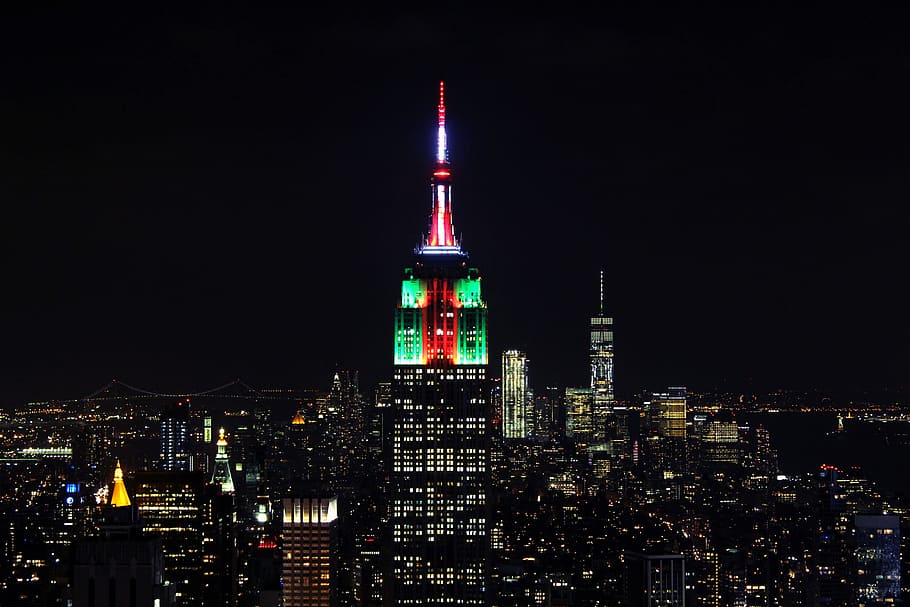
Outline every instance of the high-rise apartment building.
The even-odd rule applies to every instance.
[[[502,427],[503,437],[507,439],[527,439],[531,433],[532,429],[533,400],[529,384],[528,359],[524,351],[514,350],[508,350],[502,353],[502,402],[503,420]]]
[[[283,498],[282,541],[282,591],[284,607],[333,607],[337,591],[338,549],[338,501],[336,497],[322,498]]]
[[[487,379],[487,307],[481,296],[480,271],[468,265],[468,257],[456,238],[452,220],[452,168],[448,160],[443,86],[440,82],[436,160],[431,181],[432,205],[429,236],[417,247],[413,265],[406,269],[395,319],[393,391],[393,437],[390,488],[392,539],[392,595],[396,605],[483,605],[486,601],[489,556],[488,521],[488,437],[489,411]]]

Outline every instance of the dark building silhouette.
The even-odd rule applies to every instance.
[[[624,581],[626,606],[631,607],[686,607],[685,578],[685,557],[677,554],[666,554],[654,555],[631,552],[625,552],[625,574]]]
[[[99,536],[80,540],[74,546],[72,598],[74,607],[171,607],[175,605],[175,586],[166,580],[164,573],[164,560],[161,538],[144,532],[137,507],[132,506],[123,484],[122,473],[118,464],[115,474],[114,489],[110,505],[103,507],[101,529]]]

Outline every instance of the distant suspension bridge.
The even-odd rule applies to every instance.
[[[74,399],[58,401],[63,403],[72,402],[101,401],[108,401],[149,398],[162,398],[181,399],[201,397],[212,397],[251,400],[290,400],[296,398],[294,391],[262,391],[254,388],[239,378],[222,385],[205,390],[195,392],[177,393],[162,392],[136,387],[119,380],[114,379],[85,397]]]

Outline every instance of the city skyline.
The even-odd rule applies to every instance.
[[[299,30],[263,14],[243,23],[232,13],[209,25],[198,14],[179,18],[124,13],[117,29],[97,29],[90,14],[62,9],[21,14],[7,20],[11,86],[2,94],[10,121],[3,197],[11,202],[0,263],[10,296],[0,305],[8,323],[0,404],[83,396],[114,376],[135,385],[197,390],[240,376],[259,386],[319,385],[336,364],[361,370],[365,386],[390,379],[392,363],[386,345],[393,329],[380,304],[365,308],[338,293],[345,263],[365,266],[362,289],[376,302],[395,303],[394,280],[424,224],[423,174],[435,132],[427,126],[433,81],[447,79],[454,102],[450,133],[460,169],[459,193],[477,209],[458,224],[473,255],[483,260],[493,323],[491,358],[516,347],[535,361],[535,385],[585,386],[587,319],[598,310],[598,271],[606,270],[606,306],[615,320],[617,394],[620,398],[669,385],[755,389],[816,387],[836,392],[906,386],[907,330],[898,313],[908,287],[900,278],[906,195],[902,66],[898,30],[883,23],[851,24],[844,14],[795,14],[787,25],[761,14],[722,33],[671,12],[650,21],[630,10],[591,25],[574,15],[526,15],[516,21],[495,13],[477,24],[466,14],[324,15]],[[528,267],[571,286],[571,296],[559,297],[559,323],[534,322],[553,292],[526,279]],[[362,321],[350,332],[316,320],[335,313]],[[830,27],[802,30],[811,17]]]
[[[616,209],[602,209],[566,237],[552,226],[509,258],[511,270],[496,277],[533,285],[535,297],[514,313],[503,289],[499,316],[484,261],[455,226],[486,231],[496,222],[470,222],[485,194],[460,186],[464,157],[455,136],[459,104],[444,81],[434,82],[435,144],[423,179],[425,231],[395,283],[397,306],[386,305],[371,285],[385,256],[357,257],[375,241],[358,237],[359,207],[350,206],[343,240],[327,228],[320,242],[338,253],[297,267],[305,279],[292,326],[273,299],[269,320],[286,329],[287,347],[306,346],[307,374],[324,377],[320,387],[253,388],[241,379],[191,394],[145,390],[115,379],[84,399],[28,403],[0,413],[0,600],[3,604],[267,607],[306,605],[361,607],[404,605],[545,607],[774,605],[893,605],[910,597],[908,474],[899,464],[910,451],[910,403],[837,403],[813,393],[791,391],[742,396],[737,392],[697,392],[678,382],[624,400],[614,381],[642,381],[613,363],[642,347],[659,373],[662,358],[683,352],[670,377],[686,372],[711,343],[697,317],[653,343],[621,340],[624,309],[610,300],[601,268],[596,308],[586,315],[587,340],[560,354],[564,370],[581,354],[584,383],[534,390],[530,351],[489,347],[499,326],[533,321],[526,340],[552,330],[571,336],[576,308],[584,307],[584,264],[555,273],[546,264],[559,262],[558,237],[582,246],[586,229],[597,260],[604,254]],[[370,361],[372,335],[380,328],[370,311],[383,306],[393,328],[385,344],[393,362],[390,381],[372,385],[369,366],[322,372],[334,351]],[[639,294],[617,289],[617,300],[650,301],[672,319],[690,309],[689,292],[658,282]],[[181,306],[156,311],[161,322],[183,322],[188,335],[177,361],[214,355]],[[806,352],[781,349],[774,332],[763,342],[736,343],[761,356],[770,345],[780,350],[763,370]],[[276,344],[259,369],[283,351],[281,340],[264,330],[257,338]],[[240,333],[258,309],[236,292],[249,309],[234,320]],[[212,299],[189,293],[185,305],[203,307]],[[236,301],[203,321],[211,324],[238,307]],[[328,205],[315,204],[309,216],[323,223]],[[569,204],[550,221],[575,220]],[[157,386],[172,380],[168,373],[151,368]],[[248,292],[267,298],[281,287],[268,286]],[[531,208],[511,202],[513,221]],[[305,331],[309,341],[292,341],[296,330]],[[212,369],[231,352],[206,360]],[[202,232],[197,247],[215,241]],[[394,234],[377,223],[376,236]],[[502,378],[489,377],[500,362]],[[319,268],[333,272],[319,282]]]

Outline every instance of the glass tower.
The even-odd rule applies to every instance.
[[[502,356],[502,383],[503,437],[507,439],[527,439],[531,431],[530,419],[533,411],[529,385],[528,360],[524,352],[516,350],[506,350]]]
[[[590,319],[590,354],[591,386],[593,402],[592,407],[592,442],[596,445],[602,445],[610,439],[608,427],[613,410],[614,398],[613,319],[604,313],[604,276],[601,270],[600,277],[600,311]]]
[[[405,270],[395,322],[392,422],[391,502],[393,597],[396,605],[485,605],[488,558],[488,416],[486,306],[481,296],[480,271],[468,266],[468,258],[455,237],[452,222],[452,181],[446,146],[444,95],[440,82],[437,153],[431,184],[432,206],[429,235],[417,248],[413,265]]]

